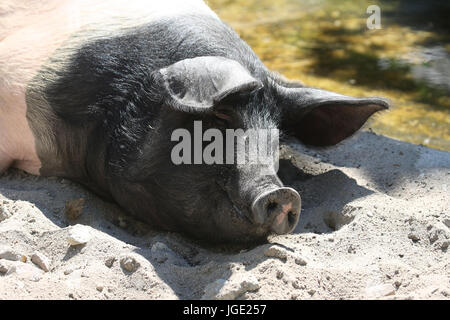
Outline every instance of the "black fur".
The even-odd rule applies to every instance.
[[[93,122],[97,125],[96,135],[101,132],[107,140],[107,157],[112,171],[120,170],[129,163],[130,157],[135,157],[139,144],[149,131],[149,126],[154,126],[164,102],[160,89],[152,80],[152,72],[184,59],[202,56],[222,56],[238,61],[256,77],[265,79],[266,69],[253,52],[230,28],[216,19],[202,16],[187,16],[163,20],[140,27],[124,35],[113,38],[98,40],[83,46],[70,61],[67,70],[59,76],[57,81],[46,84],[44,94],[56,115],[72,125],[77,126]]]
[[[27,88],[27,116],[36,139],[38,155],[42,163],[41,174],[65,176],[82,183],[101,195],[116,201],[126,210],[137,217],[163,229],[184,231],[195,237],[217,241],[245,242],[263,238],[268,234],[268,226],[251,224],[250,206],[253,199],[266,188],[283,185],[276,175],[266,176],[260,174],[260,168],[253,166],[239,169],[232,165],[173,165],[170,160],[170,151],[174,144],[169,138],[175,128],[185,128],[192,131],[193,120],[203,120],[203,129],[212,128],[272,128],[278,126],[287,106],[279,102],[291,101],[283,97],[282,80],[270,73],[246,43],[224,23],[210,17],[190,15],[185,17],[168,18],[139,27],[112,38],[103,38],[87,42],[74,52],[70,51],[72,40],[83,36],[82,31],[57,50]],[[232,120],[226,123],[215,117],[214,110],[200,114],[181,111],[168,104],[167,95],[156,72],[179,61],[204,56],[218,56],[237,61],[263,86],[261,90],[237,93],[221,101],[218,109],[229,114]],[[291,90],[296,90],[302,86],[286,85]],[[291,108],[305,108],[300,103]],[[290,119],[296,123],[302,119]]]

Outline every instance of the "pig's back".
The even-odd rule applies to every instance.
[[[205,15],[218,18],[201,0],[71,0],[47,0],[43,1],[27,0],[4,0],[0,5],[0,88],[7,88],[16,90],[29,82],[46,60],[71,37],[71,46],[75,49],[90,40],[98,38],[112,37],[131,29],[165,17],[171,17],[188,14]],[[73,36],[79,32],[78,38]]]
[[[218,19],[216,15],[200,0],[165,0],[161,1],[143,0],[3,0],[0,4],[0,137],[0,171],[11,162],[14,166],[34,174],[39,174],[42,156],[55,157],[55,134],[49,122],[54,121],[55,116],[44,95],[48,84],[57,83],[73,65],[74,59],[86,45],[105,39],[116,38],[131,32],[140,26],[150,24],[155,21],[178,16],[192,14]],[[82,76],[90,76],[88,72]]]

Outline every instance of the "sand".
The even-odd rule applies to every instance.
[[[309,150],[291,140],[282,146],[282,158],[279,174],[283,181],[300,192],[303,206],[299,224],[292,234],[270,237],[267,243],[249,247],[214,246],[195,242],[175,233],[158,232],[130,218],[116,205],[104,201],[82,187],[65,179],[36,177],[11,169],[0,177],[0,258],[0,299],[450,299],[450,255],[448,249],[450,242],[450,153],[398,141],[369,132],[362,132],[338,146],[321,150]],[[71,209],[68,217],[65,212],[66,201],[80,199],[81,210]]]

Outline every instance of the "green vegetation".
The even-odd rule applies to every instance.
[[[298,79],[309,85],[355,96],[382,96],[391,99],[394,105],[393,109],[376,117],[369,125],[376,132],[398,139],[450,151],[450,103],[449,90],[419,79],[414,74],[412,70],[418,66],[431,67],[434,61],[422,56],[423,49],[440,46],[447,54],[450,50],[450,34],[447,30],[450,6],[439,7],[435,5],[436,1],[430,0],[428,6],[417,1],[383,1],[281,0],[209,0],[209,5],[246,40],[268,67],[283,74],[289,78]],[[372,4],[380,5],[382,30],[369,30],[366,25],[367,7]]]

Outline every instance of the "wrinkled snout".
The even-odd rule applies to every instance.
[[[258,224],[270,227],[270,230],[278,234],[285,234],[290,232],[294,229],[298,222],[301,208],[301,199],[299,194],[294,189],[287,187],[284,187],[264,192],[257,196],[252,205],[252,209],[253,221]]]

